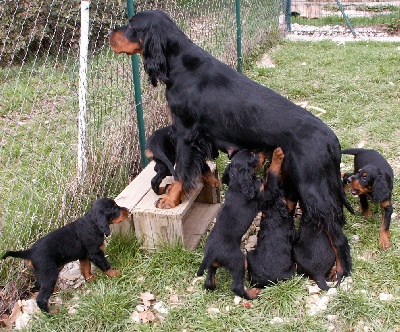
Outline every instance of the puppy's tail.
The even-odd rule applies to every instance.
[[[205,256],[196,274],[197,276],[201,276],[205,273],[204,272],[212,263],[211,258],[210,260],[208,256]]]
[[[345,149],[341,150],[341,154],[353,155],[357,155],[359,152],[363,150],[364,149],[358,148],[347,148],[349,149]]]
[[[30,259],[30,250],[28,249],[29,250],[15,251],[7,251],[2,257],[2,259],[6,259],[8,257],[14,257],[24,259]]]

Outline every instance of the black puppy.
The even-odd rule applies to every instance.
[[[271,285],[279,281],[288,279],[295,274],[295,266],[292,255],[292,244],[295,238],[296,233],[294,225],[293,217],[289,215],[289,210],[282,197],[279,197],[269,203],[267,209],[263,211],[263,215],[260,224],[260,229],[257,236],[257,244],[255,249],[248,252],[247,257],[249,275],[251,284],[258,288]]]
[[[177,153],[176,148],[176,142],[175,131],[173,125],[168,125],[170,126],[163,127],[154,131],[148,139],[146,145],[146,150],[145,152],[147,157],[155,161],[154,171],[157,173],[151,180],[151,186],[154,192],[158,195],[164,194],[167,188],[160,188],[160,185],[163,179],[167,176],[174,176],[176,179],[176,173],[174,167]],[[201,164],[201,173],[203,177],[203,181],[213,186],[220,186],[219,180],[214,177],[208,165],[205,161],[205,156],[210,155],[212,159],[218,158],[218,149],[214,146],[216,145],[205,142],[202,146],[204,158]]]
[[[347,154],[354,155],[354,173],[345,173],[343,177],[344,189],[347,192],[347,186],[351,185],[351,194],[359,196],[362,213],[363,217],[372,217],[372,212],[369,206],[368,197],[375,203],[379,203],[382,211],[382,224],[380,229],[379,242],[382,249],[386,249],[390,247],[390,227],[391,217],[393,210],[391,199],[394,179],[393,169],[384,157],[379,153],[373,149],[352,148],[342,150],[342,154]]]
[[[176,157],[175,144],[173,140],[173,126],[167,126],[156,130],[152,134],[148,139],[146,143],[146,149],[145,153],[147,157],[153,159],[155,162],[154,170],[156,174],[151,180],[151,186],[154,192],[158,195],[163,194],[166,188],[160,188],[160,185],[163,179],[167,176],[172,176],[176,177],[174,166]]]
[[[297,265],[297,273],[305,275],[316,281],[319,288],[327,291],[330,287],[326,284],[326,279],[330,277],[334,272],[332,269],[335,263],[335,253],[327,234],[320,224],[318,225],[310,220],[306,220],[302,217],[298,232],[298,237],[293,245],[293,253],[294,259]],[[337,283],[341,283],[339,279]]]
[[[40,289],[36,300],[39,308],[44,311],[50,312],[48,304],[49,299],[54,290],[60,269],[67,263],[80,259],[81,271],[87,281],[94,280],[95,276],[90,273],[90,262],[92,262],[110,277],[116,277],[122,273],[118,270],[113,270],[104,255],[104,235],[110,235],[110,229],[109,224],[115,224],[120,222],[127,218],[129,213],[126,208],[118,206],[113,199],[105,198],[101,198],[93,202],[92,208],[82,217],[50,233],[36,241],[30,249],[19,251],[8,251],[3,255],[2,260],[10,256],[29,260],[28,265],[33,267],[36,280],[36,284]]]
[[[203,275],[205,269],[208,269],[205,285],[205,289],[214,290],[216,286],[215,275],[218,267],[226,267],[232,274],[232,291],[237,295],[249,299],[258,298],[259,289],[246,290],[244,286],[246,258],[241,249],[241,239],[250,226],[260,209],[260,201],[273,199],[274,195],[279,195],[279,175],[284,155],[281,148],[277,148],[274,152],[271,165],[268,171],[268,180],[265,186],[255,176],[256,170],[264,163],[265,153],[255,153],[248,150],[241,150],[234,155],[223,176],[223,182],[229,184],[225,197],[225,201],[218,214],[215,225],[206,241],[203,260],[197,274],[199,276]]]

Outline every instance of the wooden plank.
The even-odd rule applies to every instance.
[[[194,250],[199,243],[201,237],[207,230],[210,226],[213,221],[216,217],[221,206],[220,202],[216,204],[211,204],[194,202],[192,206],[191,210],[188,214],[183,223],[183,242],[185,247],[190,250]]]
[[[156,208],[155,204],[163,195],[156,195],[151,188],[151,180],[155,174],[153,161],[115,198],[117,204],[128,208],[132,214],[131,217],[117,225],[112,225],[113,232],[120,233],[125,236],[132,236],[134,233],[139,239],[143,240],[143,248],[148,249],[154,249],[160,244],[164,242],[171,244],[181,240],[191,250],[195,248],[199,241],[201,236],[207,229],[217,213],[220,206],[220,193],[219,188],[214,188],[208,185],[204,186],[203,182],[199,181],[196,188],[193,192],[190,197],[185,197],[182,203],[176,207],[171,209],[162,209]],[[209,166],[217,178],[218,175],[215,163],[209,162]],[[160,184],[163,186],[174,181],[173,177],[168,177]]]
[[[154,170],[155,163],[152,161],[144,168],[140,174],[135,177],[135,178],[115,199],[118,205],[128,208],[131,211],[142,198],[142,197],[146,195],[149,190],[151,190],[151,179],[157,174]]]

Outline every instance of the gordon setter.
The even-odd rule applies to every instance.
[[[255,172],[263,164],[265,157],[264,153],[255,153],[248,150],[241,150],[233,156],[225,171],[222,181],[229,185],[224,202],[217,216],[216,222],[206,241],[203,261],[196,275],[202,276],[206,268],[208,271],[205,283],[205,289],[214,290],[216,286],[215,275],[218,267],[226,267],[232,274],[232,290],[236,295],[249,299],[254,299],[258,297],[259,289],[246,290],[244,286],[245,278],[246,258],[241,249],[241,241],[260,209],[260,203],[273,198],[277,191],[279,195],[279,174],[284,156],[282,149],[278,147],[274,152],[271,164],[267,172],[268,176],[266,184],[262,184],[256,177]]]
[[[2,260],[10,256],[24,259],[28,261],[28,265],[32,267],[35,275],[36,285],[39,289],[39,293],[36,300],[39,308],[44,311],[50,313],[48,301],[55,288],[59,272],[66,263],[79,259],[82,274],[87,281],[93,281],[96,277],[90,272],[91,261],[109,277],[115,277],[121,275],[121,271],[112,269],[110,264],[104,256],[104,235],[110,235],[110,229],[109,224],[115,224],[120,222],[127,218],[129,213],[126,208],[118,206],[113,199],[106,198],[101,198],[93,202],[92,207],[84,216],[60,228],[53,231],[36,241],[30,249],[19,251],[8,251],[3,255]]]
[[[375,203],[379,203],[382,211],[382,221],[379,238],[379,242],[382,249],[386,249],[390,247],[390,231],[389,231],[393,209],[391,199],[394,180],[394,173],[392,168],[386,159],[380,153],[372,149],[351,148],[342,150],[342,154],[354,155],[354,173],[345,173],[343,179],[344,186],[346,191],[349,184],[351,187],[351,194],[360,196],[359,197],[363,217],[372,217],[372,212],[369,206],[368,197]]]
[[[316,223],[322,223],[337,249],[338,259],[342,268],[337,271],[339,279],[349,274],[352,266],[349,243],[341,227],[345,222],[343,205],[352,210],[342,189],[340,166],[341,157],[339,141],[333,131],[317,117],[274,91],[246,77],[220,61],[193,43],[170,18],[167,14],[160,10],[151,10],[138,13],[130,19],[127,25],[109,31],[109,42],[114,52],[130,55],[141,53],[145,70],[151,83],[155,86],[160,82],[165,84],[166,97],[171,113],[177,136],[176,176],[174,188],[157,203],[160,208],[172,208],[179,204],[182,191],[188,191],[195,186],[195,180],[200,174],[203,157],[199,144],[204,141],[211,141],[222,151],[237,151],[243,149],[257,151],[270,151],[279,146],[285,151],[285,161],[283,167],[284,188],[288,203],[294,209],[294,202],[300,201],[303,207],[303,213]]]
[[[165,177],[173,175],[176,179],[175,171],[174,167],[176,155],[176,147],[175,149],[176,141],[174,127],[170,125],[156,130],[151,134],[146,143],[146,150],[145,152],[147,157],[153,159],[155,162],[154,170],[156,174],[151,180],[151,186],[154,192],[158,195],[164,194],[166,189],[167,188],[160,188],[160,184]],[[219,186],[220,182],[213,174],[204,158],[201,167],[202,180],[212,186]],[[206,150],[211,149],[211,158],[214,159],[218,157],[218,149],[214,146],[207,146],[203,149]],[[205,151],[204,155],[208,155],[209,153]]]
[[[298,232],[298,236],[296,240],[293,244],[293,253],[294,259],[297,265],[297,273],[305,275],[316,281],[319,288],[327,291],[330,288],[325,281],[334,274],[332,269],[335,263],[335,254],[330,241],[325,231],[321,226],[316,224],[311,221],[302,218],[300,224]]]
[[[294,275],[296,271],[292,253],[292,244],[295,239],[296,232],[293,218],[289,213],[288,208],[281,196],[271,201],[263,212],[262,218],[260,222],[260,229],[257,235],[257,243],[255,249],[247,252],[248,271],[251,284],[258,288],[271,285],[279,281],[288,279]]]

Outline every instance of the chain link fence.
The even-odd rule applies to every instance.
[[[86,126],[87,148],[87,172],[83,182],[77,182],[78,110],[80,11],[80,1],[52,0],[48,1],[2,0],[0,4],[1,39],[0,52],[0,79],[2,83],[0,98],[0,243],[1,254],[10,249],[19,250],[26,248],[50,231],[75,219],[87,210],[92,200],[102,196],[115,197],[141,170],[140,150],[138,139],[131,64],[129,58],[113,54],[108,44],[107,32],[110,28],[127,23],[126,2],[118,0],[91,0],[90,6],[89,53],[87,75],[87,111]],[[196,43],[231,66],[236,66],[236,33],[235,0],[215,0],[147,1],[135,2],[136,11],[158,8],[165,10]],[[243,59],[245,63],[251,53],[272,40],[279,38],[279,18],[283,12],[282,0],[248,0],[241,3]],[[28,290],[30,274],[23,262],[16,259],[0,260],[0,316]],[[143,106],[146,135],[169,122],[163,87],[153,88],[149,86],[146,76],[142,75]]]

